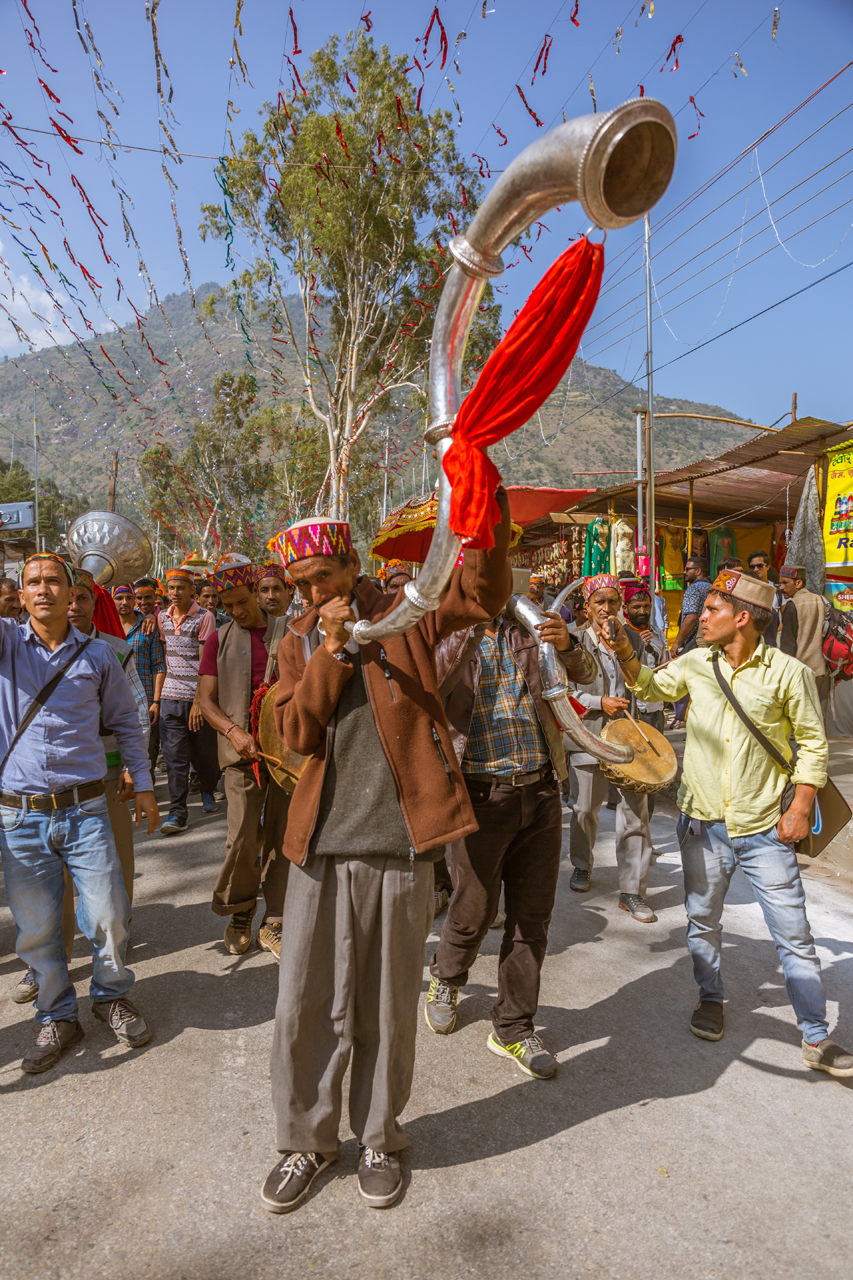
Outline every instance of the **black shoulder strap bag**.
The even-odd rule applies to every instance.
[[[0,776],[1,776],[14,748],[39,711],[47,702],[52,695],[71,666],[90,644],[93,637],[89,636],[79,648],[75,650],[63,665],[35,696],[22,717],[0,766]]]
[[[809,857],[817,857],[847,824],[853,816],[852,810],[831,779],[827,778],[826,784],[817,791],[810,821],[810,833],[804,840],[796,842],[794,846],[797,852]],[[793,767],[753,722],[735,696],[729,684],[723,679],[719,667],[720,652],[713,653],[712,661],[715,676],[724,695],[744,725],[789,779],[782,797],[780,813],[784,813],[792,802],[795,790],[794,784],[790,782]]]

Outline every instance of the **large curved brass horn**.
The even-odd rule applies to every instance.
[[[562,730],[583,750],[600,760],[612,763],[626,763],[633,759],[634,753],[630,745],[607,742],[587,730],[570,703],[566,671],[559,659],[553,645],[543,640],[535,627],[545,620],[538,605],[526,596],[512,595],[503,613],[527,630],[539,646],[538,661],[543,697],[550,705]]]
[[[439,465],[436,528],[428,554],[416,581],[405,585],[405,599],[386,617],[374,623],[364,619],[346,625],[360,644],[384,640],[408,630],[437,605],[462,547],[449,528],[451,489],[441,464],[449,445],[454,419],[462,403],[461,370],[467,338],[486,281],[503,273],[500,253],[516,237],[555,206],[578,200],[591,222],[604,229],[623,228],[641,217],[662,197],[673,172],[677,146],[676,126],[670,112],[660,102],[644,97],[630,101],[605,114],[579,117],[549,132],[518,155],[491,189],[464,235],[451,240],[449,247],[455,261],[445,280],[432,336],[429,379],[431,421],[424,440],[436,448]]]

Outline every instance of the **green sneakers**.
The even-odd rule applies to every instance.
[[[549,1079],[556,1073],[558,1064],[555,1058],[546,1050],[539,1037],[535,1033],[518,1042],[510,1044],[501,1041],[493,1031],[488,1037],[487,1048],[496,1055],[514,1060],[517,1066],[527,1074],[538,1079]]]
[[[432,977],[425,1007],[425,1018],[428,1026],[437,1034],[444,1035],[451,1034],[455,1027],[459,988]]]

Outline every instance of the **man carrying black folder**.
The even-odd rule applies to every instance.
[[[617,622],[615,640],[595,623],[602,644],[612,649],[621,664],[627,686],[644,700],[691,698],[683,773],[677,804],[684,813],[701,824],[702,840],[688,840],[683,850],[688,943],[701,998],[690,1020],[690,1030],[701,1039],[722,1039],[724,1022],[721,968],[722,908],[735,867],[739,864],[750,881],[781,959],[788,994],[802,1032],[804,1064],[835,1076],[853,1076],[853,1056],[829,1039],[820,967],[805,910],[805,897],[794,845],[808,836],[816,791],[825,785],[828,751],[814,676],[802,663],[763,642],[774,598],[773,586],[733,569],[720,572],[707,596],[701,621],[708,648],[688,651],[654,674],[639,662],[621,624]],[[782,799],[789,778],[795,789],[792,803],[781,813]],[[790,763],[792,734],[798,751],[790,773],[773,756]],[[756,737],[754,728],[767,740],[773,754]]]

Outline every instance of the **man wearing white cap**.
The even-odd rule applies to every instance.
[[[808,835],[815,794],[825,784],[828,752],[814,675],[803,663],[764,642],[775,594],[773,586],[736,569],[722,569],[708,593],[700,622],[708,647],[683,654],[657,673],[640,664],[619,622],[612,645],[606,633],[599,633],[620,661],[627,685],[642,699],[691,697],[679,808],[702,825],[702,840],[687,839],[683,854],[688,943],[701,998],[690,1019],[690,1030],[701,1039],[719,1041],[724,1033],[721,914],[732,875],[738,863],[752,885],[781,960],[786,986],[802,1035],[804,1065],[834,1076],[853,1076],[853,1056],[829,1038],[820,966],[805,909],[805,895],[794,845]],[[783,770],[756,735],[756,729],[789,767]],[[792,803],[780,813],[788,779],[796,787]],[[797,758],[792,761],[791,735],[797,744]]]

